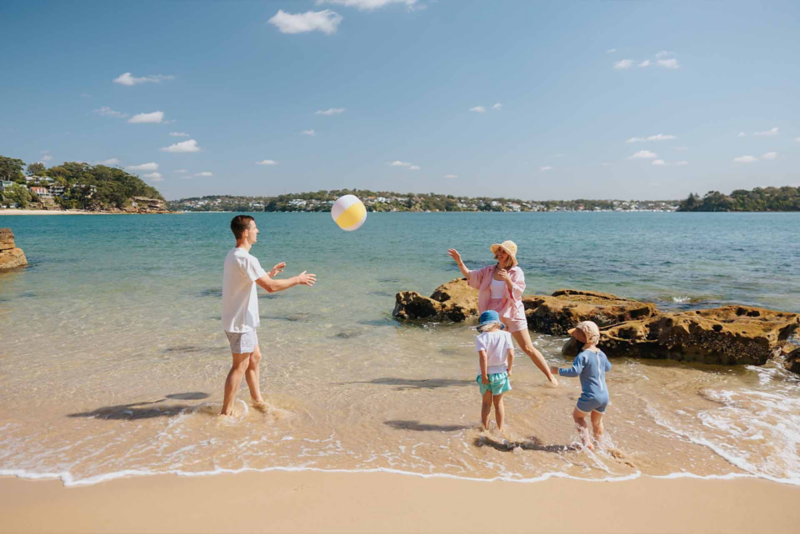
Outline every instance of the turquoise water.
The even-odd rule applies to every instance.
[[[490,244],[510,239],[516,242],[530,293],[546,294],[560,288],[592,289],[655,302],[673,309],[740,303],[800,312],[800,214],[540,213],[372,213],[360,231],[343,233],[326,214],[256,213],[260,241],[251,249],[266,269],[284,260],[288,276],[304,270],[318,274],[317,286],[261,296],[262,389],[271,407],[266,415],[247,407],[247,388],[240,390],[236,418],[217,418],[230,356],[220,326],[221,267],[224,256],[233,243],[228,225],[232,214],[180,214],[164,216],[0,216],[0,227],[12,228],[31,265],[26,270],[0,275],[0,374],[6,378],[0,397],[0,474],[59,477],[67,483],[90,483],[117,476],[169,472],[198,474],[249,469],[314,469],[391,470],[425,475],[536,480],[553,476],[599,479],[645,475],[754,476],[800,483],[800,396],[797,379],[775,364],[746,369],[617,359],[608,380],[613,401],[608,416],[609,449],[589,456],[571,449],[575,437],[569,414],[579,391],[578,381],[564,380],[558,389],[550,388],[527,358],[519,356],[507,402],[508,431],[502,434],[478,430],[479,412],[472,324],[405,326],[390,318],[396,291],[413,290],[426,294],[460,274],[445,250],[455,246],[471,269],[491,263]],[[550,364],[567,365],[559,350],[564,339],[531,334]]]

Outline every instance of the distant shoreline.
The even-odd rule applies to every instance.
[[[54,215],[136,215],[149,214],[147,213],[125,213],[102,211],[68,210],[39,210],[17,209],[0,209],[0,216],[8,215],[11,216],[22,216],[43,215],[47,216]],[[170,212],[166,214],[183,213],[181,212]]]

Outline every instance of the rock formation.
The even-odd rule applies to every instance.
[[[15,246],[14,235],[10,228],[0,228],[0,271],[4,271],[19,268],[28,265],[27,260],[23,251]]]
[[[800,327],[800,315],[746,306],[732,306],[675,313],[660,312],[654,305],[603,293],[562,289],[549,296],[529,296],[523,298],[529,330],[565,337],[568,330],[584,320],[593,320],[601,329],[600,347],[610,356],[668,359],[719,364],[747,364],[762,365],[782,352],[790,336]],[[456,279],[438,288],[429,298],[412,291],[398,293],[393,314],[396,318],[460,322],[477,315],[477,291],[468,287],[465,279]],[[800,348],[786,357],[786,367],[800,373]],[[579,347],[571,340],[563,348],[564,355],[574,355]]]
[[[800,374],[800,348],[796,348],[796,349],[789,353],[786,357],[785,361],[785,365],[786,369],[796,374]]]
[[[414,291],[408,291],[397,293],[393,316],[400,319],[411,320],[424,319],[430,321],[444,321],[461,322],[472,316],[477,315],[478,307],[477,290],[470,288],[464,278],[458,278],[438,287],[430,297],[425,297]]]

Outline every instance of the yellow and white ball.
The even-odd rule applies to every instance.
[[[339,227],[346,231],[354,231],[361,227],[367,218],[367,212],[366,208],[359,198],[353,195],[345,195],[336,200],[331,209],[331,215],[333,219]]]

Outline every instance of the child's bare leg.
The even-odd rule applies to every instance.
[[[492,394],[491,390],[487,390],[482,399],[481,418],[484,428],[484,429],[488,430],[489,424],[489,417],[491,412],[492,404]]]
[[[588,431],[588,426],[585,420],[587,413],[575,408],[573,414],[573,418],[577,426],[581,440],[585,448],[590,449],[594,449],[590,439]]]
[[[594,410],[591,414],[591,418],[595,440],[599,441],[603,438],[604,434],[603,417],[603,413]]]
[[[503,394],[493,396],[492,400],[495,408],[495,413],[497,425],[498,429],[502,429],[503,424],[504,420],[504,409]]]

